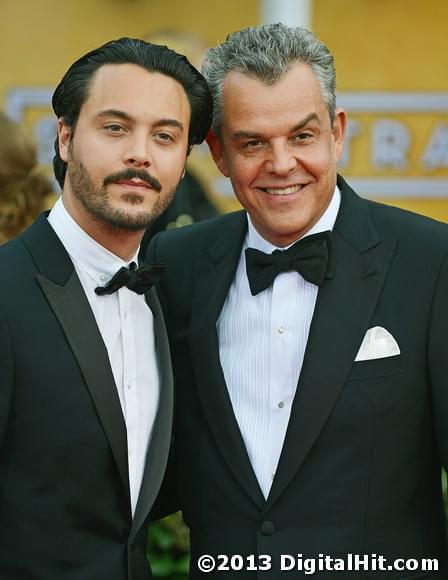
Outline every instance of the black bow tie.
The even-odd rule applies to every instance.
[[[255,295],[269,287],[279,273],[295,270],[301,274],[306,280],[321,287],[326,277],[332,277],[333,263],[332,234],[329,230],[321,233],[314,234],[303,238],[286,250],[274,250],[270,255],[249,247],[245,250],[247,274],[252,295]]]
[[[138,294],[142,294],[151,288],[151,286],[161,278],[165,270],[165,265],[159,264],[143,264],[139,269],[133,261],[129,267],[121,267],[117,272],[105,286],[95,288],[95,293],[101,296],[111,294],[115,292],[124,286]]]

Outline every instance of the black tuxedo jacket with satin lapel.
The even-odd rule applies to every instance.
[[[303,365],[280,460],[269,497],[265,502],[256,480],[232,409],[219,358],[216,322],[235,272],[247,226],[243,211],[157,236],[150,247],[150,258],[167,264],[167,275],[159,284],[172,350],[175,378],[175,440],[172,466],[181,510],[191,530],[192,554],[192,578],[202,577],[195,564],[199,554],[267,554],[273,556],[271,572],[224,572],[208,575],[214,578],[260,577],[275,580],[289,574],[279,572],[280,554],[312,556],[320,554],[342,557],[349,553],[376,554],[391,558],[439,558],[440,567],[447,562],[448,546],[441,487],[441,468],[448,460],[448,226],[405,211],[361,199],[339,178],[342,202],[334,230],[336,262],[334,275],[319,291]],[[367,329],[377,326],[385,327],[397,341],[401,354],[387,358],[354,362]],[[377,573],[317,573],[315,578],[377,578]],[[380,578],[426,578],[428,574],[418,571],[379,573]],[[447,578],[446,571],[433,578]]]
[[[68,255],[43,214],[22,236],[0,248],[0,579],[6,580],[145,580],[152,577],[146,559],[147,517],[163,478],[171,436],[172,402],[172,378],[168,343],[160,307],[153,288],[145,297],[153,312],[159,370],[162,378],[158,411],[149,447],[143,482],[134,518],[131,515],[128,471],[126,429],[106,349],[87,299]]]

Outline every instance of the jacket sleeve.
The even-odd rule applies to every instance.
[[[9,328],[4,314],[0,311],[0,453],[5,438],[10,410],[12,397],[12,390],[14,369],[11,339]]]
[[[152,520],[160,519],[180,509],[180,503],[178,498],[177,489],[176,464],[174,456],[175,450],[175,441],[173,436],[171,443],[170,453],[164,478],[157,498],[151,511],[150,518]],[[160,234],[156,234],[152,239],[148,247],[145,259],[146,263],[158,263],[163,261],[159,256],[157,251]],[[162,284],[156,284],[157,294],[166,320],[167,316],[166,307],[163,291],[163,277]],[[176,413],[176,404],[174,410]]]
[[[448,251],[440,270],[433,298],[428,336],[428,370],[431,387],[434,425],[440,459],[446,471],[448,467]]]
[[[150,516],[150,520],[156,520],[167,516],[178,511],[180,508],[180,502],[178,498],[177,489],[176,467],[174,457],[175,447],[172,441],[168,463],[164,478],[157,498],[151,510]]]

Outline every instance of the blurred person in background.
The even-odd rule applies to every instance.
[[[150,258],[167,264],[167,276],[159,283],[173,355],[177,411],[166,498],[176,497],[191,534],[191,578],[250,578],[279,579],[285,576],[322,578],[447,579],[448,545],[441,476],[448,463],[448,226],[421,216],[360,198],[337,173],[336,164],[342,153],[347,114],[336,106],[334,61],[328,49],[309,31],[278,24],[245,29],[229,36],[226,42],[208,51],[202,69],[214,99],[214,118],[208,142],[217,167],[229,179],[244,210],[156,236],[149,247]],[[349,553],[362,555],[359,571],[349,567]],[[424,559],[437,559],[428,573]],[[407,570],[405,559],[414,559]]]
[[[56,197],[50,180],[42,169],[37,164],[37,145],[25,129],[2,112],[0,112],[0,244],[18,235],[36,218],[39,213],[53,205]]]
[[[185,170],[186,159],[193,145],[203,140],[210,126],[212,101],[204,79],[184,57],[167,48],[124,37],[85,54],[69,68],[53,94],[53,108],[59,123],[55,147],[54,172],[63,192],[48,216],[44,212],[22,235],[0,247],[0,579],[5,580],[32,579],[41,580],[144,580],[152,577],[146,557],[147,518],[162,480],[170,444],[173,396],[170,355],[160,306],[152,283],[163,273],[163,265],[137,265],[138,249],[145,230],[168,205]]]

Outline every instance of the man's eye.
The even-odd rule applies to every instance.
[[[125,129],[121,126],[117,124],[108,124],[110,125],[106,125],[104,128],[108,131],[115,133],[123,132],[124,130]]]
[[[156,134],[157,139],[164,142],[173,142],[174,140],[173,136],[171,134],[163,132]]]
[[[243,148],[246,149],[253,149],[261,147],[264,143],[263,141],[258,139],[256,141],[255,139],[253,140],[247,141],[243,143]]]
[[[291,139],[294,141],[302,141],[310,139],[312,137],[312,133],[302,132],[297,134]]]

